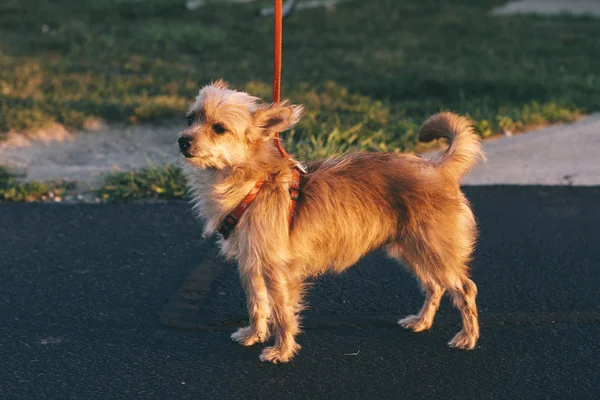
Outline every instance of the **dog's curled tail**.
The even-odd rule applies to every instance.
[[[476,135],[471,124],[466,118],[456,114],[448,112],[444,112],[433,115],[421,126],[419,133],[419,140],[423,142],[429,142],[439,138],[445,138],[449,140],[449,147],[435,159],[431,161],[438,165],[446,172],[458,180],[464,176],[474,165],[480,158],[485,160],[485,156],[482,149],[479,136]]]

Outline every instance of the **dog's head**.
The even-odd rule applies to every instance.
[[[268,151],[264,144],[272,141],[277,133],[291,128],[299,121],[302,111],[302,106],[289,105],[286,101],[269,104],[264,104],[257,98],[245,93],[229,89],[226,83],[221,80],[202,88],[187,115],[188,128],[181,133],[178,142],[180,150],[189,164],[203,168],[221,169],[245,164],[256,158],[260,152]]]

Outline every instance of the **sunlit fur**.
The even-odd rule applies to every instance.
[[[266,179],[262,189],[229,238],[219,242],[225,258],[237,260],[241,281],[246,293],[250,324],[234,333],[232,339],[244,345],[263,343],[274,333],[275,344],[263,350],[260,360],[276,363],[289,361],[300,349],[294,338],[300,330],[299,318],[307,278],[329,271],[340,272],[357,262],[363,255],[383,247],[391,257],[401,261],[419,280],[427,299],[419,313],[400,320],[399,324],[414,331],[429,329],[444,292],[448,291],[454,305],[461,313],[464,328],[448,343],[453,347],[473,349],[480,335],[475,300],[477,288],[469,276],[469,264],[476,237],[476,224],[468,202],[460,190],[459,181],[482,155],[479,140],[466,119],[450,112],[434,115],[421,127],[420,138],[426,142],[441,137],[449,139],[450,145],[435,161],[428,161],[415,156],[390,153],[356,153],[311,163],[302,182],[302,191],[291,226],[288,222],[292,160],[281,158],[273,143],[274,133],[291,128],[299,119],[303,108],[282,102],[268,105],[247,94],[231,90],[221,80],[202,89],[190,111],[200,117],[192,127],[181,133],[193,139],[186,172],[193,197],[194,210],[205,220],[205,235],[214,233],[226,215],[234,209],[252,188],[257,180]],[[217,122],[228,128],[224,134],[214,133],[212,127]]]

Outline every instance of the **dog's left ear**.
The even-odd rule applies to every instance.
[[[303,107],[299,105],[289,105],[286,99],[286,101],[274,103],[266,107],[257,109],[253,115],[253,121],[255,128],[261,132],[263,140],[267,140],[273,137],[276,133],[285,131],[291,128],[299,121],[303,111]]]

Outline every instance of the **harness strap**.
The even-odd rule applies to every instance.
[[[290,208],[288,218],[289,225],[291,226],[295,212],[298,199],[300,195],[300,187],[301,173],[299,169],[296,167],[292,169],[292,179],[289,191],[290,195]]]
[[[228,239],[231,233],[237,225],[241,217],[255,199],[262,187],[265,181],[263,180],[259,180],[252,189],[231,213],[226,216],[218,230],[224,239]],[[301,193],[300,189],[301,171],[295,167],[292,170],[292,178],[289,190],[290,198],[290,204],[288,218],[288,222],[291,227],[296,209],[297,202]]]
[[[218,229],[218,232],[222,235],[224,239],[228,239],[231,233],[236,226],[239,220],[243,214],[250,205],[254,200],[258,194],[264,183],[264,180],[259,180],[252,189],[246,196],[231,213],[226,216],[221,225]]]

